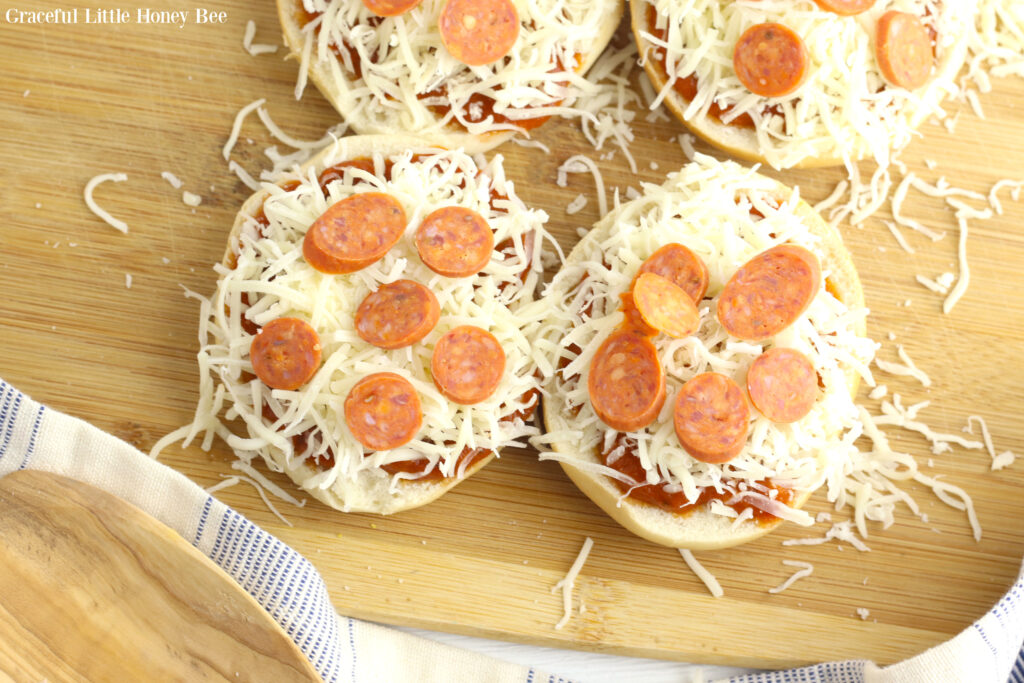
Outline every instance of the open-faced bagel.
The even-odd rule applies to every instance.
[[[517,131],[535,128],[550,116],[561,114],[586,87],[583,75],[601,54],[618,25],[624,9],[624,0],[573,0],[569,2],[504,0],[425,0],[395,16],[379,17],[359,0],[277,0],[285,40],[303,70],[355,131],[361,134],[415,134],[433,144],[475,152],[488,150],[513,136]],[[470,66],[461,61],[469,58],[444,38],[439,19],[451,3],[490,12],[489,5],[512,5],[518,20],[510,25],[476,21],[477,26],[498,26],[492,31],[518,31],[506,54],[494,61]],[[456,38],[470,54],[504,37],[468,34]]]
[[[814,520],[799,508],[830,473],[830,457],[838,457],[846,430],[855,425],[859,415],[852,399],[862,371],[876,348],[865,336],[863,292],[853,262],[840,237],[790,188],[738,165],[701,156],[659,186],[645,184],[642,196],[611,211],[577,244],[545,294],[548,315],[537,338],[547,357],[543,401],[548,457],[558,460],[577,486],[614,519],[639,536],[667,546],[696,549],[720,548],[750,541],[788,519],[804,525]],[[796,317],[784,328],[758,340],[739,339],[725,329],[717,313],[726,283],[759,255],[782,249],[812,254],[821,268],[805,278],[814,285],[804,311],[790,310]],[[743,387],[739,400],[742,449],[725,463],[707,462],[690,454],[673,422],[681,415],[697,424],[697,413],[680,413],[674,405],[684,385],[708,372]],[[676,339],[649,326],[639,291],[642,273],[667,272],[648,267],[667,244],[687,247],[705,265],[707,275],[696,305],[700,324],[688,335]],[[783,425],[770,420],[747,398],[747,374],[754,360],[776,347],[796,350],[807,356],[817,376],[808,413],[793,423]],[[630,417],[633,404],[631,382],[644,382],[645,363],[633,360],[642,349],[641,336],[652,343],[663,372],[662,403],[654,402],[647,426],[610,427],[607,422]],[[639,326],[640,331],[626,338],[618,357],[603,350],[609,338]],[[654,313],[672,313],[655,298]],[[604,405],[595,405],[595,391],[604,392]]]
[[[955,90],[954,78],[962,66],[973,19],[973,3],[938,0],[837,0],[778,2],[703,0],[687,4],[685,13],[677,0],[631,0],[632,27],[646,72],[668,108],[699,137],[739,158],[767,163],[776,168],[828,166],[870,157],[886,163],[891,150],[905,146],[924,119],[938,112],[943,96]],[[880,40],[879,26],[890,25],[892,17],[913,18],[926,36],[934,35],[933,57],[893,41]],[[756,26],[783,26],[760,37],[767,45],[779,40],[778,59],[767,63],[745,62],[750,68],[738,74],[735,64],[757,50],[736,50],[742,36]],[[893,57],[917,62],[927,81],[919,86],[903,77],[891,74]],[[854,15],[841,15],[818,6],[828,4],[871,7]],[[747,88],[752,71],[758,88],[772,94],[759,94]],[[803,53],[788,48],[794,34],[803,45]],[[893,82],[893,78],[915,87],[907,88]]]
[[[199,355],[204,387],[200,410],[235,451],[261,456],[274,471],[283,471],[310,494],[338,510],[393,513],[430,502],[485,465],[504,446],[521,441],[536,431],[529,418],[537,402],[535,367],[523,331],[536,311],[534,292],[541,275],[539,252],[547,214],[527,208],[515,195],[498,159],[482,167],[465,153],[428,146],[416,138],[396,136],[343,137],[275,186],[267,185],[245,202],[234,223],[210,307],[202,312],[201,334],[206,340]],[[452,244],[462,240],[464,225],[445,221],[449,211],[481,218],[482,248],[468,244],[456,254],[428,250],[438,246],[420,230],[430,220],[449,231],[442,236]],[[403,213],[392,243],[377,250],[371,263],[357,262],[352,252],[311,241],[310,234],[347,220],[345,230],[325,239],[362,248],[379,240],[386,217]],[[433,269],[470,250],[484,257],[463,274],[440,275]],[[371,299],[401,281],[436,304],[424,308],[404,294],[388,300]],[[350,265],[343,274],[320,272],[325,259]],[[372,376],[382,382],[371,391],[357,392],[360,382]],[[289,325],[286,335],[265,340],[272,326]],[[367,213],[379,204],[392,213]],[[476,337],[491,345],[471,346]]]

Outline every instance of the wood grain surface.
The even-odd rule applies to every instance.
[[[892,445],[917,455],[924,471],[943,476],[972,494],[985,536],[976,544],[964,516],[915,484],[906,486],[930,518],[927,524],[900,508],[897,524],[886,530],[872,525],[868,553],[842,545],[782,547],[782,539],[823,534],[827,524],[805,531],[790,526],[747,546],[698,556],[723,584],[725,597],[713,600],[675,552],[640,540],[621,529],[576,490],[554,462],[538,462],[533,451],[510,452],[433,505],[390,518],[338,514],[311,500],[301,509],[283,506],[291,527],[272,517],[251,488],[236,485],[217,496],[298,549],[321,570],[340,612],[383,622],[547,645],[698,662],[777,667],[855,656],[891,663],[945,640],[983,614],[1014,580],[1024,551],[1024,462],[994,473],[986,452],[962,450],[932,456],[924,438],[896,430]],[[315,139],[339,118],[315,90],[293,99],[296,65],[280,53],[251,57],[241,49],[245,22],[256,20],[256,42],[280,42],[271,4],[216,0],[208,6],[228,13],[224,25],[16,25],[0,21],[0,114],[6,143],[0,150],[0,293],[0,375],[41,402],[94,423],[147,451],[160,436],[190,421],[197,396],[197,305],[182,288],[209,294],[234,213],[248,194],[220,155],[237,109],[262,96],[274,120],[295,137]],[[966,244],[971,266],[970,289],[949,316],[941,313],[941,297],[916,284],[914,276],[956,272],[957,229],[951,212],[941,201],[911,191],[906,212],[947,235],[936,243],[908,230],[909,255],[877,219],[842,231],[863,279],[871,314],[868,333],[883,344],[879,357],[895,361],[897,343],[933,378],[929,390],[910,378],[877,374],[906,404],[930,400],[921,417],[938,431],[959,433],[971,413],[986,417],[997,449],[1023,453],[1024,273],[1023,207],[1005,197],[1006,215],[974,224]],[[556,169],[571,154],[584,153],[599,161],[609,189],[660,181],[685,161],[675,137],[684,129],[674,121],[647,122],[642,112],[634,123],[636,174],[613,146],[595,152],[572,121],[551,122],[537,132],[552,154],[509,143],[499,149],[522,197],[551,214],[550,227],[567,249],[598,216],[594,185],[589,175],[570,175],[568,188],[555,185]],[[943,175],[958,186],[986,193],[998,178],[1024,178],[1024,82],[996,80],[994,93],[983,96],[985,121],[955,103],[956,132],[929,123],[903,157],[909,168],[931,182]],[[231,452],[218,443],[212,450],[169,448],[162,460],[207,487],[230,471]],[[556,632],[562,601],[550,589],[565,573],[587,535],[596,543],[577,586],[586,610]],[[81,198],[85,181],[100,172],[127,172],[127,182],[100,186],[96,200],[131,227],[124,236],[89,214]],[[267,165],[262,153],[272,139],[254,117],[247,121],[232,156],[253,174]],[[799,188],[813,202],[826,197],[845,172],[825,170],[771,174]],[[793,573],[782,559],[811,561],[815,573],[779,595],[765,592]],[[159,174],[171,170],[204,200],[193,212]],[[589,198],[584,211],[568,217],[564,207],[581,192]],[[821,492],[809,504],[814,512],[831,509]]]
[[[0,479],[0,625],[0,671],[22,681],[183,680],[195,681],[242,680],[313,681],[320,679],[304,655],[258,603],[216,565],[172,530],[133,506],[95,487],[49,473],[25,470]]]

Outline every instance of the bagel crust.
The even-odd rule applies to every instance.
[[[973,21],[973,3],[948,0],[878,0],[870,10],[856,16],[839,16],[818,7],[812,0],[789,3],[785,12],[764,11],[754,3],[735,3],[718,0],[700,0],[686,15],[674,11],[674,0],[631,0],[630,9],[634,37],[647,75],[671,112],[698,137],[738,158],[768,164],[778,169],[832,166],[872,157],[885,166],[892,151],[910,143],[915,129],[929,116],[942,114],[941,99],[956,88],[954,80],[966,57],[966,33]],[[779,97],[755,97],[740,82],[734,71],[730,27],[741,31],[760,22],[800,22],[809,54],[808,79],[792,93]],[[874,53],[874,23],[889,8],[920,15],[929,11],[929,26],[938,32],[935,67],[926,85],[912,92],[885,82]],[[652,41],[668,25],[673,27],[668,40],[675,78],[666,73],[665,50]],[[728,111],[721,116],[750,115],[754,126],[725,123],[711,111],[712,104]],[[677,80],[697,78],[697,105],[676,88]],[[667,14],[658,28],[652,23],[658,13]],[[699,51],[703,57],[694,63],[692,56]],[[702,48],[711,44],[710,57]]]
[[[714,549],[745,543],[771,531],[787,518],[806,525],[813,520],[799,509],[828,475],[832,455],[838,456],[843,432],[857,422],[857,409],[853,402],[860,376],[855,368],[870,360],[876,347],[865,335],[863,292],[854,264],[837,231],[826,224],[793,190],[736,164],[698,155],[695,161],[671,176],[663,186],[646,185],[642,196],[611,211],[576,245],[545,295],[551,310],[539,337],[552,348],[549,365],[558,369],[545,376],[543,409],[550,452],[541,457],[558,460],[572,481],[608,514],[631,532],[656,543],[677,548]],[[671,242],[681,243],[702,258],[710,273],[708,292],[700,304],[701,326],[692,338],[677,340],[660,333],[653,338],[669,380],[668,398],[658,418],[645,429],[627,434],[615,432],[598,419],[589,403],[587,379],[595,347],[625,318],[619,308],[620,294],[629,289],[640,266],[655,250]],[[752,408],[748,442],[736,459],[720,466],[697,461],[682,449],[672,428],[672,401],[682,383],[708,370],[728,375],[743,388],[748,365],[763,351],[776,346],[795,347],[810,358],[824,387],[812,411],[792,425],[776,425]],[[738,267],[754,255],[783,242],[807,247],[821,261],[822,285],[806,312],[788,328],[757,344],[729,337],[714,315],[719,293]],[[724,487],[723,501],[744,488],[737,481],[756,482],[789,491],[789,505],[781,509],[769,503],[754,503],[754,507],[774,514],[736,520],[736,510],[714,499],[676,512],[625,494],[637,482],[621,484],[601,455],[639,458],[648,484],[669,485],[664,491],[683,492],[694,502],[706,487]],[[793,445],[796,434],[805,446],[781,452],[780,445]]]
[[[401,16],[381,18],[374,15],[357,0],[309,0],[318,13],[311,15],[304,10],[302,0],[276,0],[285,42],[300,65],[300,81],[308,76],[354,131],[364,135],[416,135],[429,143],[452,149],[462,148],[471,153],[488,151],[520,132],[541,124],[531,118],[543,119],[571,104],[581,91],[574,83],[593,65],[611,39],[624,12],[624,0],[574,1],[557,5],[549,0],[538,3],[515,1],[520,21],[519,34],[507,58],[487,65],[468,67],[455,59],[441,43],[436,23],[445,0],[425,0]],[[370,44],[360,51],[349,46],[353,30],[361,41],[370,36]],[[533,93],[513,99],[503,96],[503,90]],[[394,34],[403,36],[402,44],[387,42]],[[480,105],[492,104],[494,117]],[[530,111],[541,111],[532,118]]]
[[[534,434],[537,429],[526,422],[537,401],[532,360],[511,341],[529,323],[519,313],[535,307],[532,294],[541,276],[539,250],[546,215],[526,208],[505,185],[500,166],[478,167],[469,155],[429,146],[413,136],[358,136],[342,138],[297,169],[296,175],[250,195],[237,215],[219,271],[221,275],[207,325],[211,337],[200,352],[200,365],[208,367],[215,383],[228,387],[226,404],[246,422],[239,430],[233,423],[220,425],[236,433],[221,434],[233,448],[257,452],[272,470],[284,472],[308,493],[329,506],[344,511],[389,514],[428,504],[489,463],[504,445]],[[302,259],[302,235],[322,209],[350,194],[353,187],[337,180],[323,199],[317,175],[343,161],[372,159],[379,173],[384,164],[395,164],[391,182],[378,175],[367,181],[404,202],[409,221],[404,235],[382,260],[350,275],[318,275]],[[473,195],[486,198],[474,208],[487,218],[500,244],[480,275],[455,279],[438,277],[416,258],[412,232],[432,201],[444,206],[458,200],[460,189],[445,190],[418,200],[392,181],[406,169],[421,169],[423,183],[441,172],[422,161],[432,157],[488,188]],[[433,385],[429,374],[430,350],[442,333],[467,317],[480,326],[491,314],[495,331],[509,360],[496,392],[479,406],[498,417],[498,425],[442,398]],[[265,311],[250,322],[263,324],[276,315],[301,317],[319,327],[324,360],[310,384],[312,395],[273,392],[251,377],[247,351],[253,333],[231,323],[231,302],[239,289],[252,295],[240,305],[242,318],[250,308]],[[424,423],[411,443],[386,451],[365,451],[345,425],[341,407],[352,383],[370,372],[397,372],[414,384],[424,408]],[[382,283],[408,277],[465,304],[441,303],[441,320],[420,342],[392,351],[376,348],[356,337],[353,314],[361,300]],[[424,457],[442,477],[419,479],[409,472],[390,473],[383,466]],[[315,451],[299,452],[302,439],[314,444],[325,428],[332,433],[328,465],[319,462]],[[276,259],[260,255],[278,250],[289,292],[273,294],[277,277],[250,279],[254,273],[278,268]],[[442,422],[472,420],[471,434],[460,441]],[[490,190],[509,197],[505,205],[487,204]],[[309,294],[327,288],[339,292],[328,302]],[[260,405],[248,397],[252,381],[263,397]],[[265,414],[267,403],[273,405],[274,421]],[[484,307],[485,313],[464,308]],[[270,306],[258,297],[270,296]]]

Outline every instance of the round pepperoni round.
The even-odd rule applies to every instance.
[[[716,373],[705,373],[690,379],[680,390],[674,403],[674,423],[676,434],[682,447],[694,458],[707,463],[719,464],[731,460],[741,452],[746,442],[749,420],[749,409],[740,387],[729,377]]]
[[[386,450],[396,448],[410,442],[422,426],[422,410],[418,395],[414,387],[408,380],[394,373],[382,372],[364,377],[352,387],[344,403],[344,419],[353,437],[370,450]]]
[[[633,287],[633,297],[636,307],[644,321],[653,328],[675,338],[684,338],[691,335],[699,328],[700,316],[692,298],[682,289],[664,277],[653,273],[642,273],[636,280]]]
[[[403,279],[383,285],[377,290],[369,294],[360,304],[355,315],[355,329],[360,338],[380,348],[395,349],[408,346],[421,340],[433,329],[440,316],[440,307],[436,297],[426,286],[411,280]]]
[[[718,301],[717,312],[718,319],[729,334],[742,339],[755,341],[767,339],[789,326],[804,312],[820,288],[821,272],[818,260],[809,250],[798,246],[785,244],[771,248],[752,258],[739,269],[726,284]]]
[[[493,232],[485,219],[472,209],[456,206],[438,208],[425,217],[415,233],[415,243],[421,259],[432,271],[447,277],[467,277],[477,274],[488,264],[494,251],[494,239]]]
[[[884,79],[895,85],[912,91],[926,84],[931,74],[934,61],[934,57],[931,37],[923,22],[915,15],[899,11],[891,10],[882,15],[878,21],[876,35],[876,58]]]
[[[876,0],[814,0],[821,8],[839,15],[848,16],[859,14],[869,9],[874,5]]]
[[[303,244],[303,254],[307,262],[318,271],[329,274],[341,274],[355,272],[379,260],[401,238],[406,226],[406,216],[403,208],[397,199],[386,193],[369,192],[351,195],[329,207],[311,226],[305,236]]]
[[[273,389],[296,390],[312,378],[320,364],[322,351],[319,338],[315,330],[306,322],[296,318],[286,317],[273,320],[266,324],[253,339],[250,348],[250,359],[255,375],[267,386]]]
[[[454,58],[469,66],[485,65],[497,61],[507,54],[517,39],[520,27],[518,13],[512,0],[447,0],[441,10],[438,20],[438,27],[442,43]]]
[[[780,423],[792,423],[805,416],[813,406],[818,394],[818,376],[811,362],[804,354],[792,348],[776,347],[763,353],[754,360],[747,374],[747,391],[753,405],[768,419]]]
[[[616,330],[601,344],[591,362],[588,380],[588,389],[592,407],[600,419],[612,429],[625,432],[636,431],[644,428],[656,419],[666,399],[666,379],[664,370],[660,363],[655,346],[649,338],[633,329],[621,328]]]
[[[421,0],[363,0],[364,6],[371,12],[379,16],[386,17],[391,17],[400,15],[412,9],[420,4]]]
[[[809,55],[803,40],[789,28],[781,24],[769,22],[752,26],[741,35],[734,49],[733,62],[735,73],[743,85],[752,92],[763,97],[780,97],[793,93],[803,82],[807,73],[809,62]]]
[[[499,384],[504,372],[506,357],[501,345],[492,334],[478,327],[465,325],[455,328],[444,334],[438,341],[433,351],[431,367],[434,383],[442,394],[455,403],[466,405],[478,403],[491,396]]]
[[[697,305],[704,298],[708,285],[709,277],[707,268],[703,261],[692,251],[684,245],[677,243],[670,243],[661,247],[642,263],[638,273],[653,273],[666,278],[685,291]]]

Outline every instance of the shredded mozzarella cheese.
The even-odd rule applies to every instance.
[[[753,120],[758,150],[775,168],[786,168],[808,158],[827,157],[853,159],[869,155],[883,167],[888,166],[890,150],[902,148],[911,141],[917,121],[943,113],[938,103],[943,95],[956,89],[947,70],[936,71],[928,84],[915,92],[888,85],[875,57],[875,29],[879,16],[891,10],[913,13],[935,32],[936,64],[959,63],[966,48],[964,35],[970,31],[970,4],[932,0],[878,0],[871,9],[853,16],[842,16],[819,8],[811,2],[745,2],[723,3],[719,0],[646,0],[645,5],[653,8],[654,25],[642,27],[641,36],[655,48],[644,58],[659,60],[667,81],[653,104],[657,104],[683,79],[696,78],[696,93],[682,114],[686,120],[710,118],[713,105],[719,108],[723,124],[745,115]],[[787,96],[767,98],[751,93],[741,82],[733,69],[733,50],[741,34],[752,25],[766,22],[780,22],[803,38],[808,54],[807,77],[801,86]]]
[[[317,173],[346,158],[344,137],[311,166],[292,175],[299,185],[288,192],[274,185],[263,185],[265,229],[248,217],[233,248],[238,264],[232,269],[218,264],[218,291],[210,299],[186,292],[200,301],[200,398],[193,423],[157,443],[154,453],[176,439],[187,443],[202,435],[205,449],[219,436],[246,462],[257,454],[275,471],[285,470],[309,490],[330,492],[347,505],[385,508],[402,496],[405,479],[411,487],[421,475],[408,472],[386,473],[384,464],[427,459],[427,472],[438,470],[446,477],[461,477],[468,459],[457,457],[466,449],[496,450],[521,444],[538,430],[519,416],[536,404],[532,392],[537,351],[530,346],[530,327],[543,317],[543,307],[531,297],[541,277],[540,254],[544,243],[554,241],[544,229],[546,213],[528,208],[517,198],[498,157],[484,167],[462,152],[423,148],[391,156],[391,180],[383,179],[384,156],[373,157],[378,176],[350,168],[322,192]],[[326,276],[308,266],[302,255],[303,237],[310,224],[335,202],[359,191],[386,191],[402,203],[408,218],[407,235],[378,262],[350,275]],[[405,447],[368,453],[350,433],[339,409],[353,383],[374,371],[395,371],[413,382],[421,399],[424,429]],[[460,324],[478,324],[496,336],[506,355],[506,371],[494,395],[477,404],[462,407],[446,399],[434,385],[429,369],[433,345],[444,332]],[[451,279],[434,274],[419,259],[411,236],[422,218],[435,208],[452,205],[467,206],[484,216],[494,231],[496,244],[505,244],[478,277]],[[439,324],[420,344],[391,351],[374,348],[356,336],[353,317],[359,303],[382,284],[402,278],[420,281],[434,292],[442,309]],[[253,377],[248,352],[252,337],[242,323],[260,325],[282,316],[301,316],[317,330],[323,349],[323,365],[308,383],[297,391],[270,390]],[[315,465],[326,454],[334,460],[331,467]]]

